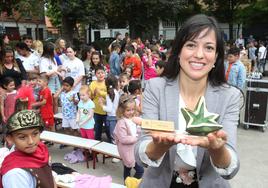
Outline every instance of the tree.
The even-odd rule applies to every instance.
[[[223,22],[227,22],[229,25],[229,34],[231,41],[233,38],[233,25],[236,21],[240,21],[239,12],[240,11],[246,7],[252,5],[250,4],[256,1],[254,0],[228,0],[224,1],[220,0],[203,0],[203,3],[207,6],[206,9],[208,14],[215,15],[219,20]]]
[[[74,0],[70,1],[66,0],[46,0],[46,10],[47,8],[46,14],[51,18],[52,24],[56,26],[61,27],[62,35],[67,41],[73,41],[73,37],[74,38],[78,36],[78,25],[80,24],[84,25],[85,24],[96,25],[96,23],[105,22],[104,17],[101,11],[101,10],[103,10],[98,8],[97,3],[99,3],[99,1],[89,0]]]

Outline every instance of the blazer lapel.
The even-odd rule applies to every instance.
[[[178,79],[177,79],[170,81],[168,79],[166,86],[164,93],[165,91],[166,112],[166,116],[168,121],[174,121],[175,125],[175,128],[178,129],[178,121],[179,103],[179,92]]]
[[[215,87],[211,86],[208,82],[207,91],[206,89],[205,99],[207,110],[210,112],[216,112],[217,107],[219,99],[219,92],[216,92],[220,89],[217,87]],[[199,173],[205,150],[204,148],[200,147],[198,147],[197,152],[197,173]]]

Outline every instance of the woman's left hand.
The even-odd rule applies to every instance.
[[[190,145],[194,146],[198,146],[213,150],[216,150],[222,148],[225,144],[227,140],[227,135],[225,131],[221,130],[217,131],[212,133],[210,133],[206,136],[198,136],[188,135],[183,139],[182,139],[181,143]]]

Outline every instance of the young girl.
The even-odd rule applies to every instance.
[[[137,116],[140,116],[142,112],[142,106],[141,104],[142,100],[142,96],[141,81],[139,80],[131,80],[128,85],[127,84],[124,88],[124,92],[128,94],[133,96],[135,99],[137,111]]]
[[[2,81],[3,85],[4,90],[5,88],[5,93],[1,98],[1,114],[3,123],[6,123],[7,119],[14,113],[15,109],[15,104],[16,100],[17,92],[15,89],[15,83],[14,79],[10,77],[7,77]]]
[[[107,128],[108,126],[110,131],[112,142],[113,144],[114,142],[114,137],[113,133],[116,125],[117,120],[116,117],[116,112],[118,105],[119,101],[119,97],[118,84],[118,80],[114,75],[110,75],[106,78],[105,83],[107,90],[108,95],[106,95],[106,104],[105,106],[103,98],[100,98],[99,102],[103,109],[103,110],[107,112],[106,122]]]
[[[92,51],[91,60],[91,65],[90,70],[92,77],[92,81],[97,80],[96,73],[95,75],[96,71],[96,67],[99,66],[103,66],[104,68],[105,76],[106,78],[107,72],[107,68],[104,66],[102,57],[100,53],[101,52],[95,51],[93,53]]]
[[[77,123],[80,128],[80,133],[83,138],[94,139],[94,125],[95,123],[94,118],[93,118],[95,105],[93,101],[90,99],[89,90],[88,86],[84,85],[85,86],[82,86],[79,92],[80,98],[81,99],[78,104],[78,111],[77,115],[76,120]]]
[[[119,77],[119,94],[121,95],[125,92],[123,90],[125,86],[129,84],[130,78],[128,75],[129,74],[124,73],[121,73]]]
[[[132,119],[135,115],[136,108],[136,104],[134,98],[130,95],[125,94],[120,97],[119,104],[117,112],[116,111],[118,120],[114,131],[115,140],[117,145],[119,154],[123,161],[124,169],[124,180],[129,176],[132,168],[136,170],[134,177],[138,179],[142,177],[144,171],[143,167],[139,166],[135,161],[134,152],[134,146],[138,139],[138,134],[140,131],[139,127],[132,121]]]

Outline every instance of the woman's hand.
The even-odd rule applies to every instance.
[[[181,143],[181,141],[185,139],[185,135],[181,134],[177,134],[173,133],[165,132],[151,131],[150,134],[152,136],[153,140],[154,143],[160,145],[171,147],[171,146],[176,144]]]
[[[185,136],[185,139],[182,139],[181,143],[195,146],[198,146],[206,148],[210,150],[216,150],[222,148],[225,144],[227,140],[227,135],[225,131],[221,130],[217,131],[212,133],[210,133],[206,136],[193,136],[189,135]]]

